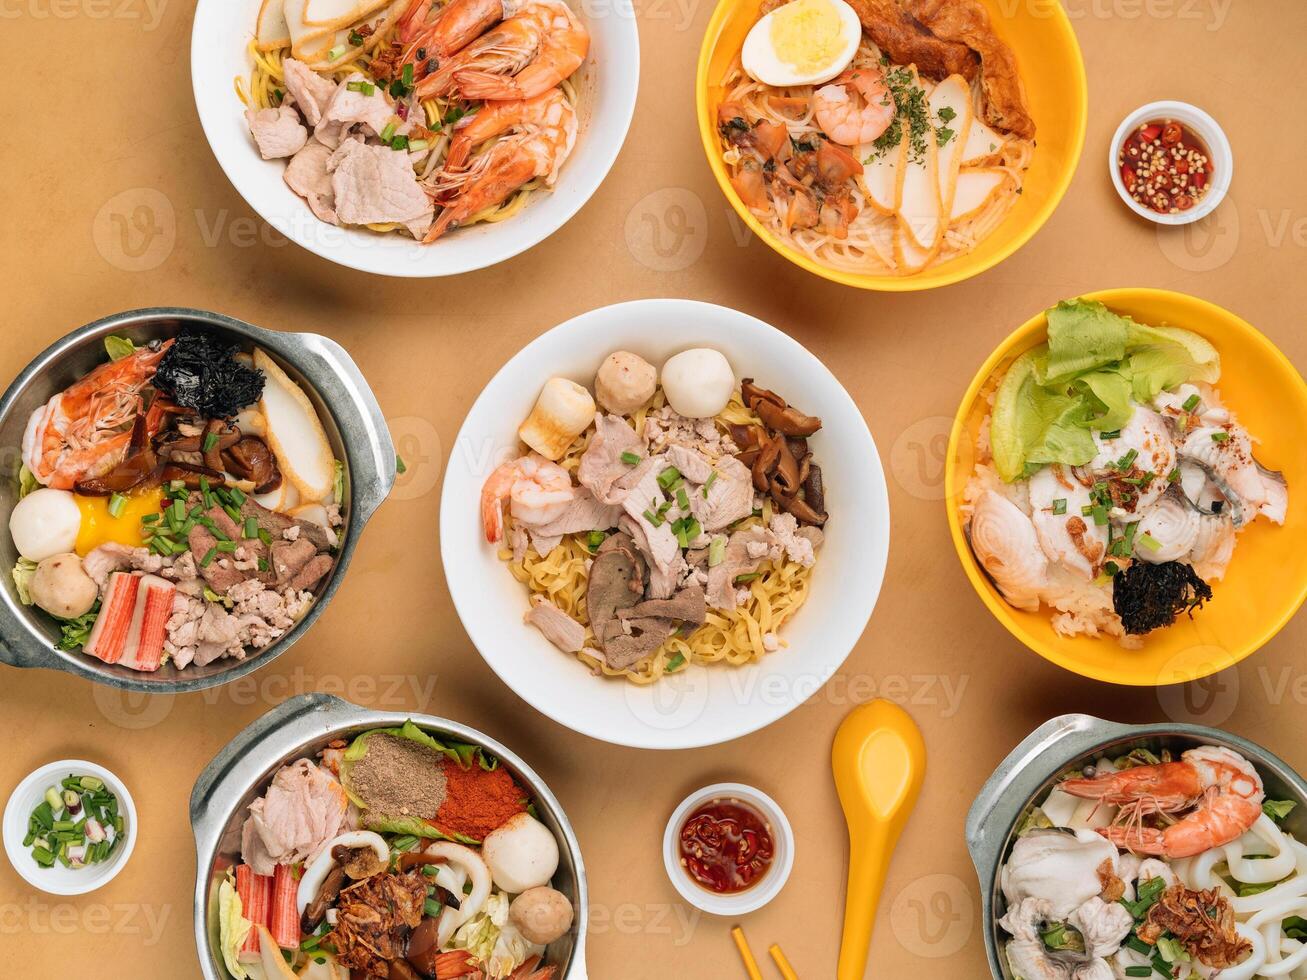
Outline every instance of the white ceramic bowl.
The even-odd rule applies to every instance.
[[[795,856],[795,837],[789,821],[779,806],[770,796],[750,786],[734,783],[720,783],[703,788],[687,797],[672,815],[665,832],[663,846],[665,868],[673,885],[685,900],[700,910],[719,916],[737,916],[757,911],[772,901],[781,891],[790,877]],[[679,833],[682,825],[692,812],[708,802],[722,799],[732,799],[750,805],[765,817],[773,832],[774,852],[773,862],[763,878],[746,891],[729,895],[716,894],[698,885],[680,864]]]
[[[82,895],[96,890],[114,879],[129,860],[134,849],[138,833],[137,816],[132,798],[125,786],[112,772],[96,764],[81,760],[61,760],[41,767],[24,779],[10,796],[3,818],[3,840],[10,863],[27,883],[46,893],[63,896]],[[107,861],[75,870],[58,863],[48,869],[38,866],[23,843],[28,830],[30,815],[43,799],[47,789],[72,774],[97,776],[117,798],[120,814],[124,819],[125,840]]]
[[[534,246],[564,225],[593,195],[609,171],[623,144],[634,112],[639,78],[639,35],[629,2],[571,4],[591,32],[592,44],[587,62],[573,78],[579,93],[579,137],[552,193],[535,194],[522,213],[502,223],[485,223],[457,231],[426,247],[406,237],[340,228],[319,221],[283,180],[285,160],[263,161],[250,137],[242,106],[232,87],[236,77],[248,80],[251,66],[247,50],[261,0],[199,0],[194,20],[191,57],[194,94],[203,129],[223,171],[252,208],[281,233],[315,254],[346,267],[376,274],[418,278],[452,275],[492,266]]]
[[[817,691],[840,668],[864,629],[876,603],[886,566],[890,525],[887,488],[876,446],[857,406],[829,370],[802,346],[772,326],[735,310],[684,300],[643,300],[590,311],[549,331],[522,350],[490,382],[472,408],[451,451],[442,495],[441,548],[448,587],[464,627],[486,661],[519,696],[559,723],[597,739],[640,748],[681,749],[720,743],[746,735],[783,717]],[[823,471],[831,520],[816,566],[807,603],[780,633],[782,648],[741,668],[690,666],[647,686],[593,674],[576,658],[561,653],[523,619],[529,597],[484,538],[478,508],[483,482],[496,465],[519,451],[516,432],[549,377],[564,376],[589,387],[602,360],[614,350],[630,350],[660,367],[673,353],[704,345],[724,352],[739,378],[753,377],[825,424],[810,442]]]
[[[1234,170],[1234,153],[1225,132],[1211,115],[1196,106],[1176,101],[1158,101],[1141,107],[1124,120],[1114,136],[1109,149],[1108,167],[1112,181],[1123,202],[1139,216],[1159,225],[1178,226],[1192,224],[1210,215],[1224,200],[1230,188]],[[1162,119],[1172,119],[1184,124],[1199,137],[1208,148],[1214,171],[1214,179],[1208,190],[1192,209],[1176,214],[1161,214],[1136,202],[1127,189],[1117,161],[1120,152],[1127,139],[1142,126]]]

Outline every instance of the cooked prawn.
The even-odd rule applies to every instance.
[[[468,65],[454,71],[455,88],[467,99],[506,100],[528,99],[541,94],[568,78],[581,66],[589,50],[590,36],[568,5],[560,0],[528,0],[501,27],[512,27],[524,38],[535,38],[537,43],[510,53],[506,64],[515,66],[501,70],[485,65]]]
[[[549,131],[566,130],[568,118],[575,120],[574,111],[561,91],[555,88],[531,99],[491,103],[476,113],[461,120],[451,141],[445,164],[447,171],[464,166],[474,146],[510,132]],[[571,147],[569,143],[555,161],[554,170],[549,177],[550,184]],[[576,134],[573,126],[571,137]]]
[[[570,474],[562,467],[534,453],[501,464],[487,479],[481,494],[481,509],[484,531],[488,542],[497,543],[503,538],[503,504],[509,502],[511,515],[523,524],[540,526],[548,523],[562,515],[575,496]]]
[[[122,460],[131,442],[133,422],[144,409],[142,393],[172,340],[154,349],[144,347],[119,360],[104,363],[33,412],[23,438],[23,461],[41,484],[59,489],[72,489],[78,481],[108,473]],[[148,435],[157,432],[165,414],[156,399],[146,416]]]
[[[439,198],[451,198],[427,235],[426,242],[432,242],[478,213],[501,203],[533,178],[543,177],[551,184],[575,142],[577,128],[575,111],[559,90],[542,96],[529,110],[521,106],[502,110],[495,108],[484,110],[488,117],[483,125],[486,130],[502,130],[517,124],[520,130],[497,141],[489,150],[475,158],[465,170],[447,167],[432,182],[432,193]],[[466,156],[467,143],[457,149],[460,156]]]
[[[1180,761],[1132,768],[1094,778],[1068,779],[1058,787],[1074,797],[1097,800],[1123,808],[1116,824],[1098,831],[1108,840],[1131,851],[1174,859],[1191,857],[1235,841],[1259,820],[1264,794],[1261,778],[1247,759],[1226,748],[1205,746],[1185,752]],[[1142,817],[1152,814],[1172,815],[1191,811],[1164,829],[1143,826]]]
[[[855,146],[871,142],[883,135],[893,122],[897,113],[896,105],[885,80],[884,74],[877,68],[858,68],[848,70],[830,83],[816,90],[814,94],[814,119],[831,141],[847,146]],[[861,97],[863,105],[859,105],[854,93]]]
[[[435,0],[415,0],[400,22],[399,37],[404,46],[401,63],[426,63],[433,58],[438,62],[463,49],[499,22],[505,15],[504,0],[453,0],[440,9],[438,16],[432,20],[430,12]]]

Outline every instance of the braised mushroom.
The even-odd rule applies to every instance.
[[[269,493],[281,485],[282,477],[274,455],[264,440],[255,436],[244,436],[223,453],[223,461],[226,467],[233,475],[253,483],[257,494]]]

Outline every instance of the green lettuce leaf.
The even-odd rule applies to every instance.
[[[1149,402],[1162,391],[1172,389],[1186,382],[1216,383],[1220,376],[1220,355],[1208,341],[1190,331],[1169,327],[1152,327],[1131,323],[1128,361],[1135,399],[1140,402]]]
[[[91,611],[78,618],[71,620],[61,621],[62,639],[56,644],[58,650],[71,651],[82,648],[89,641],[91,633],[100,610],[100,603],[98,599]]]
[[[1049,358],[1040,379],[1041,384],[1055,384],[1120,361],[1125,357],[1129,322],[1100,303],[1077,299],[1063,302],[1047,312]]]
[[[127,338],[116,335],[110,335],[104,339],[105,350],[111,361],[117,361],[132,355],[136,349],[134,343]]]
[[[30,592],[30,585],[38,564],[26,558],[20,557],[12,570],[12,576],[15,583],[18,598],[23,605],[32,605],[33,601]]]
[[[19,498],[22,499],[40,487],[40,483],[25,463],[20,466],[18,474]]]
[[[1118,430],[1128,423],[1133,413],[1133,407],[1131,403],[1132,382],[1118,370],[1103,369],[1085,374],[1073,383],[1073,389],[1093,400],[1090,403],[1091,412],[1090,427],[1102,431]]]

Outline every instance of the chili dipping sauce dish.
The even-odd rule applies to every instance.
[[[1225,132],[1211,115],[1196,106],[1176,101],[1159,101],[1143,106],[1126,117],[1114,135],[1109,152],[1108,167],[1114,185],[1123,202],[1139,216],[1162,226],[1181,226],[1198,222],[1212,213],[1222,202],[1230,190],[1234,168],[1234,153]]]
[[[737,916],[761,909],[779,894],[791,874],[796,841],[787,817],[772,798],[751,786],[735,783],[719,783],[694,792],[679,805],[667,825],[663,847],[666,870],[675,888],[686,901],[702,911],[721,916]]]

